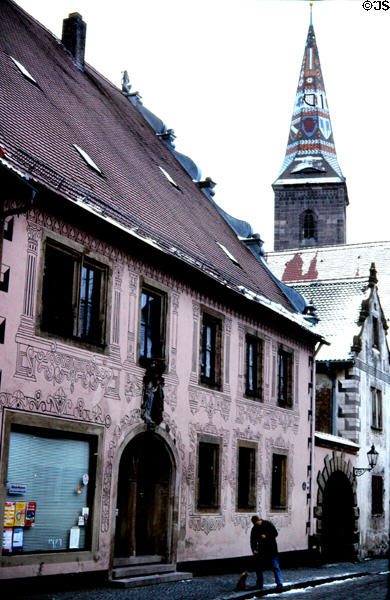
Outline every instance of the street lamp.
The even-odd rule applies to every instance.
[[[370,449],[367,453],[367,455],[369,466],[368,468],[353,468],[353,474],[354,478],[355,478],[364,474],[365,472],[373,470],[377,463],[379,453],[375,450],[375,446],[373,444]]]

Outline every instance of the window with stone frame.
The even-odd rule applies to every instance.
[[[303,239],[317,239],[317,222],[315,214],[310,210],[306,210],[303,215]]]
[[[371,484],[371,515],[379,515],[383,514],[383,477],[379,475],[372,475]]]
[[[240,441],[238,445],[237,464],[237,511],[256,512],[256,447]]]
[[[383,425],[382,412],[382,391],[374,387],[371,387],[371,396],[372,414],[372,418],[371,425],[373,429],[381,430]]]
[[[293,354],[283,348],[279,348],[278,353],[278,395],[277,397],[279,406],[287,408],[291,408],[293,405],[293,387],[292,383],[293,361]]]
[[[261,339],[255,336],[247,334],[246,337],[246,358],[245,381],[245,395],[262,400],[263,359],[263,343]]]
[[[149,286],[143,286],[141,294],[141,303],[140,326],[139,345],[140,363],[142,364],[153,359],[163,359],[165,350],[166,311],[166,294]]]
[[[271,509],[276,510],[283,510],[287,509],[287,455],[278,453],[273,453],[272,458],[272,468],[271,491]]]
[[[373,347],[379,350],[380,349],[379,336],[379,325],[378,318],[374,316],[372,318],[372,330],[373,334],[372,343]]]
[[[46,246],[42,290],[42,306],[41,329],[49,333],[63,337],[77,339],[91,344],[103,346],[105,344],[108,268],[90,257],[67,247],[58,245],[48,240]]]
[[[200,382],[218,388],[221,388],[222,352],[222,320],[206,312],[203,312],[202,316],[201,333],[200,360]]]
[[[272,469],[271,492],[271,508],[274,510],[285,510],[287,507],[287,455],[285,454],[274,453],[272,456]]]
[[[198,446],[197,486],[197,510],[202,511],[217,511],[220,507],[220,457],[221,447],[219,441],[200,440]]]

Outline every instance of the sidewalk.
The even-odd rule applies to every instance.
[[[361,562],[353,563],[348,562],[342,563],[328,564],[317,567],[287,568],[282,570],[283,580],[283,591],[278,592],[278,596],[282,597],[284,592],[295,589],[312,587],[337,580],[373,575],[382,572],[389,572],[389,559],[369,559]],[[261,597],[271,594],[275,595],[276,591],[272,573],[266,571],[264,588],[261,592],[254,587],[251,588],[251,583],[255,583],[255,576],[252,572],[247,577],[248,590],[240,592],[235,591],[230,593],[217,595],[212,600],[243,600]]]
[[[249,573],[247,582],[249,590],[242,592],[236,592],[236,585],[240,574],[233,574],[195,577],[191,580],[156,585],[132,589],[114,588],[109,584],[77,586],[70,579],[65,589],[63,585],[56,587],[54,583],[50,589],[44,587],[44,581],[42,577],[42,588],[29,589],[14,589],[12,595],[13,600],[245,600],[265,596],[272,593],[276,597],[272,572],[265,571],[265,589],[261,592],[249,587],[255,584],[255,573]],[[317,567],[288,568],[282,569],[284,584],[284,591],[313,586],[344,578],[356,577],[389,571],[389,561],[385,559],[372,559],[356,563],[349,562],[325,565]],[[279,592],[277,597],[283,598],[283,592]]]

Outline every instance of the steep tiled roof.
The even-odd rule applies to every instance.
[[[210,201],[199,189],[138,110],[121,92],[90,66],[80,69],[58,39],[10,0],[0,2],[0,76],[1,84],[0,107],[0,146],[4,149],[3,165],[17,169],[61,195],[82,205],[87,202],[89,207],[145,239],[152,240],[164,252],[173,254],[240,293],[252,290],[291,311],[292,305],[265,268],[238,239]],[[75,146],[82,148],[97,166],[101,173],[86,163]],[[21,73],[11,56],[24,66],[37,84]],[[226,247],[239,264],[235,263],[217,242]],[[166,177],[165,172],[175,182],[176,186]]]
[[[317,357],[320,360],[344,360],[349,359],[354,336],[358,334],[361,327],[357,324],[362,303],[369,293],[368,277],[347,281],[323,281],[294,284],[293,288],[303,295],[309,304],[316,306],[319,322],[317,326],[318,332],[322,334],[331,345],[322,347]]]
[[[310,24],[308,32],[298,84],[285,157],[282,167],[275,184],[291,184],[311,181],[336,182],[345,181],[337,159],[324,83],[313,25]]]
[[[293,284],[305,282],[324,282],[338,280],[347,280],[360,282],[362,277],[366,277],[372,263],[375,263],[378,280],[378,287],[382,308],[386,319],[390,320],[390,240],[381,242],[366,242],[358,244],[350,244],[267,253],[265,258],[273,273],[285,283]]]

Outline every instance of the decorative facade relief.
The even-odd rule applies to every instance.
[[[274,430],[278,427],[282,428],[284,433],[291,429],[296,436],[299,431],[299,417],[296,411],[289,409],[284,409],[276,407],[270,407],[259,401],[244,398],[236,400],[236,423],[243,424],[247,422],[253,425],[259,425],[261,422],[263,430]]]
[[[70,385],[70,391],[73,393],[77,384],[81,386],[84,390],[95,391],[99,388],[104,389],[104,396],[119,398],[119,370],[99,364],[94,355],[89,359],[83,358],[59,351],[56,343],[44,343],[45,347],[50,346],[49,350],[24,344],[18,343],[17,362],[15,376],[37,382],[37,375],[42,373],[46,381],[56,385],[60,385],[67,381]]]
[[[227,421],[229,417],[231,408],[231,397],[219,391],[206,389],[199,386],[191,385],[189,387],[189,403],[192,414],[196,414],[201,410],[205,411],[210,421],[212,421],[215,414],[219,413],[222,418]]]
[[[138,306],[137,303],[137,293],[139,282],[139,275],[129,269],[128,274],[128,286],[129,298],[128,321],[127,348],[127,357],[124,366],[136,363],[136,330]]]
[[[229,441],[229,430],[214,425],[210,423],[203,425],[196,423],[189,423],[189,446],[188,461],[186,471],[188,490],[188,505],[189,527],[195,531],[204,532],[206,535],[212,531],[220,530],[226,525],[226,517],[228,485],[229,481],[228,474],[227,453]],[[219,513],[213,513],[207,514],[198,512],[196,507],[197,489],[197,472],[198,448],[199,436],[204,435],[211,436],[221,441],[220,455],[220,467],[221,471],[220,478],[220,506]]]
[[[192,357],[191,370],[190,381],[195,384],[199,383],[198,382],[198,374],[199,352],[199,345],[200,311],[200,306],[198,302],[192,300],[193,316],[193,329],[192,352]]]
[[[169,369],[171,373],[176,373],[177,350],[178,340],[178,319],[179,299],[180,297],[178,293],[174,292],[170,293],[171,305],[171,319],[170,352],[170,367]]]
[[[121,264],[115,264],[113,267],[113,287],[112,310],[112,320],[111,337],[110,354],[113,359],[121,363],[120,350],[120,315],[121,297],[122,275],[123,268]]]
[[[4,408],[15,409],[47,415],[64,418],[96,424],[103,425],[108,429],[111,425],[112,419],[108,413],[104,413],[100,403],[95,404],[92,408],[87,408],[87,403],[82,397],[74,401],[66,395],[63,389],[59,387],[54,394],[49,394],[44,398],[41,390],[37,390],[33,397],[26,396],[20,389],[12,393],[0,392],[0,408]]]
[[[224,389],[227,394],[230,394],[230,355],[231,339],[232,319],[226,316],[224,320],[225,335],[224,344],[225,355],[224,368]]]

